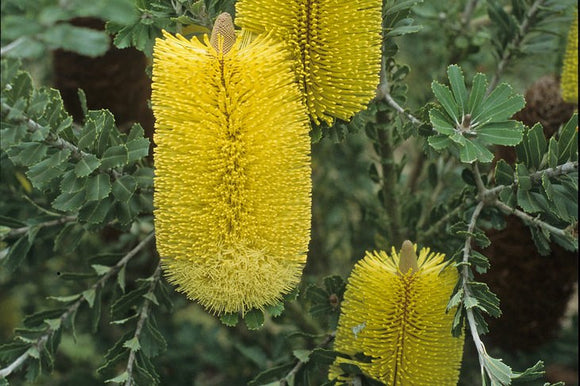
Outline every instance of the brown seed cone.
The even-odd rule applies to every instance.
[[[576,253],[568,251],[554,243],[549,244],[552,250],[549,256],[540,256],[531,237],[530,229],[514,216],[507,216],[507,227],[501,231],[489,230],[487,234],[491,241],[491,246],[482,251],[490,259],[491,269],[479,279],[488,284],[493,292],[500,298],[502,315],[499,319],[489,318],[489,338],[494,344],[507,350],[531,350],[553,338],[558,329],[573,289],[573,285],[578,279]],[[543,125],[545,136],[548,138],[555,134],[561,125],[569,120],[574,111],[574,105],[562,101],[559,81],[553,76],[544,76],[529,87],[525,95],[526,107],[513,117],[530,127],[539,122]],[[517,160],[514,147],[497,146],[496,159],[502,158],[511,165]]]
[[[519,350],[531,350],[553,338],[558,331],[575,283],[578,279],[578,261],[575,253],[566,250],[554,243],[550,244],[552,251],[548,256],[540,256],[531,238],[529,228],[514,216],[506,217],[507,225],[503,230],[491,230],[486,233],[491,241],[491,246],[481,251],[490,258],[491,266],[489,271],[478,279],[486,282],[490,288],[500,299],[501,317],[488,319],[490,332],[488,336],[494,345],[510,351]]]
[[[112,46],[103,56],[93,58],[62,50],[56,50],[53,54],[54,85],[61,93],[66,110],[71,114],[76,122],[82,122],[82,112],[77,92],[78,88],[84,89],[87,99],[88,109],[109,109],[115,117],[117,126],[122,130],[128,130],[134,122],[140,122],[147,136],[151,139],[153,130],[153,114],[147,102],[151,94],[151,81],[144,71],[147,65],[147,59],[143,53],[133,48],[121,49]],[[72,24],[99,30],[104,30],[104,21],[92,18],[78,18],[73,20]]]

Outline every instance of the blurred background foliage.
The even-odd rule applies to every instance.
[[[24,316],[52,309],[63,309],[83,300],[62,326],[49,326],[58,332],[59,350],[38,355],[43,359],[10,376],[10,385],[93,385],[112,378],[122,384],[131,347],[118,346],[133,336],[144,308],[150,324],[136,360],[136,384],[187,385],[228,385],[267,384],[292,373],[287,384],[320,385],[325,382],[332,355],[329,334],[335,329],[345,279],[366,250],[398,248],[399,237],[410,238],[453,257],[466,239],[452,226],[469,220],[475,203],[476,185],[471,169],[448,154],[440,155],[426,143],[430,133],[429,110],[437,104],[430,85],[435,80],[446,85],[448,65],[460,64],[468,84],[478,71],[492,82],[508,82],[516,93],[524,94],[529,106],[515,118],[530,127],[540,121],[548,139],[570,120],[575,107],[546,92],[557,86],[567,34],[575,1],[541,1],[540,11],[522,35],[521,23],[538,1],[385,1],[385,70],[390,96],[420,121],[416,125],[379,97],[351,121],[312,128],[313,220],[308,260],[296,301],[287,300],[284,311],[269,310],[261,327],[240,323],[230,328],[172,290],[159,276],[153,243],[138,244],[152,232],[150,141],[154,122],[148,103],[150,88],[150,58],[154,41],[162,28],[190,36],[207,33],[219,12],[235,13],[235,0],[154,0],[36,1],[6,0],[1,2],[3,78],[12,71],[22,85],[43,107],[36,113],[40,120],[53,111],[62,131],[44,132],[39,140],[47,147],[37,161],[64,149],[59,137],[79,146],[81,137],[105,130],[113,134],[101,150],[97,140],[81,150],[95,155],[94,164],[88,164],[80,190],[63,191],[55,181],[51,185],[29,174],[35,163],[21,159],[30,153],[8,149],[22,142],[40,141],[33,137],[12,138],[7,131],[28,123],[34,103],[18,107],[18,96],[2,90],[1,215],[0,322],[1,368],[20,356],[24,342],[33,342],[47,330],[43,321],[63,314],[44,314],[36,321]],[[492,249],[478,248],[489,258],[491,269],[476,276],[499,295],[504,316],[496,321],[489,316],[490,332],[482,337],[490,354],[521,371],[542,358],[547,374],[530,384],[563,381],[568,385],[578,384],[577,257],[553,243],[539,255],[536,245],[546,241],[492,207],[483,210],[480,225],[492,241]],[[468,335],[460,385],[480,383],[478,355]],[[61,163],[54,161],[52,177],[58,182],[65,172],[82,168],[83,154]],[[519,161],[513,150],[493,147],[494,152],[509,164]],[[111,186],[109,190],[90,185],[90,177],[102,176]],[[394,227],[389,203],[396,202],[400,217]],[[136,246],[139,253],[124,265],[115,266]],[[94,198],[73,199],[81,191],[94,191]],[[110,280],[96,288],[94,284],[111,273]],[[389,133],[390,148],[383,147],[385,131]],[[104,154],[107,148],[116,146],[120,153]],[[31,74],[30,78],[20,75],[19,68]],[[129,180],[112,187],[124,175]],[[58,205],[53,200],[66,193]],[[43,86],[60,90],[58,95]],[[575,228],[577,250],[577,204]]]

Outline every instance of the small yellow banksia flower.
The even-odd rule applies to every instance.
[[[369,253],[355,265],[347,284],[334,346],[334,350],[351,356],[360,353],[372,358],[370,363],[338,357],[330,369],[329,378],[346,381],[339,366],[341,362],[356,364],[365,374],[388,385],[455,385],[458,381],[464,339],[453,337],[451,331],[454,312],[446,313],[446,306],[458,279],[457,269],[451,266],[445,266],[443,254],[431,252],[429,248],[422,248],[417,259],[416,245],[406,240],[399,254],[393,249],[390,256],[384,251]]]
[[[164,33],[164,39],[157,39],[154,51],[152,106],[156,118],[155,145],[155,221],[157,246],[168,280],[176,285],[178,290],[216,314],[244,312],[254,308],[262,309],[277,302],[298,283],[305,260],[310,235],[311,201],[309,123],[299,90],[293,81],[291,65],[283,48],[267,36],[258,37],[244,46],[241,37],[236,38],[230,18],[220,16],[216,22],[220,30],[202,41]]]
[[[563,64],[561,80],[562,97],[565,102],[578,104],[578,11],[576,10],[574,14],[574,19],[571,24],[567,40],[567,44]]]
[[[377,0],[238,0],[236,4],[236,23],[243,28],[256,33],[267,31],[273,31],[278,39],[287,43],[295,61],[295,73],[311,117],[317,123],[322,120],[330,124],[334,117],[347,120],[364,108],[375,95],[378,84],[381,58],[382,2]]]

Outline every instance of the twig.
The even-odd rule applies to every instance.
[[[306,363],[300,360],[296,364],[280,381],[279,386],[287,386],[290,379],[297,374],[300,370]],[[316,348],[324,348],[335,338],[336,332],[334,331],[327,336]]]
[[[491,204],[495,206],[507,214],[513,214],[518,217],[526,223],[530,223],[534,225],[544,229],[551,233],[562,237],[566,237],[571,236],[565,229],[561,229],[553,226],[543,221],[536,217],[533,217],[522,211],[516,208],[512,208],[504,203],[496,199]]]
[[[461,21],[462,29],[465,29],[468,25],[471,19],[473,13],[477,5],[478,1],[479,0],[469,0],[467,3],[463,12],[461,15]]]
[[[464,210],[466,204],[462,204],[453,209],[451,212],[449,212],[434,224],[429,227],[425,232],[420,232],[421,240],[428,240],[433,234],[437,232],[440,227],[444,224],[451,218],[455,216],[460,212]]]
[[[544,1],[545,0],[536,0],[532,5],[526,14],[519,28],[518,32],[511,42],[505,47],[501,60],[498,63],[496,70],[487,90],[488,94],[496,87],[503,72],[513,53],[520,45],[530,26],[530,21],[535,15]]]
[[[549,177],[555,177],[560,175],[565,174],[578,170],[578,161],[570,161],[552,168],[540,170],[530,174],[530,178],[533,180],[540,180],[545,174]],[[505,188],[513,188],[517,186],[517,179],[515,182],[509,185],[499,185],[491,189],[486,189],[484,193],[482,198],[485,199],[491,196],[495,196]]]
[[[64,223],[73,222],[77,220],[77,216],[64,216],[58,219],[44,222],[37,224],[13,229],[3,236],[0,239],[1,240],[8,238],[12,238],[26,233],[31,229],[37,227],[41,228],[45,227],[49,227],[62,224]]]
[[[149,311],[151,304],[151,300],[145,297],[141,310],[139,314],[139,318],[133,338],[138,340],[145,322],[149,315]],[[136,359],[136,351],[132,350],[131,349],[127,364],[126,371],[128,375],[128,378],[124,386],[131,386],[133,383],[133,379],[132,374],[133,370],[133,366]],[[161,270],[161,264],[159,264],[154,272],[152,276],[153,280],[147,293],[152,294],[160,278]]]
[[[25,37],[19,37],[19,38],[6,45],[0,49],[0,56],[4,56],[5,55],[25,42]]]
[[[465,241],[463,252],[463,258],[462,260],[464,264],[461,272],[462,288],[464,292],[464,296],[470,296],[471,294],[468,284],[470,274],[469,259],[471,249],[472,235],[478,218],[482,210],[485,205],[485,201],[480,201],[475,208],[468,226],[468,235]],[[474,317],[473,310],[470,308],[465,308],[466,313],[470,329],[471,335],[479,355],[478,355],[482,372],[484,367],[483,360],[483,356],[485,353],[485,347],[479,336],[477,329],[477,323]]]
[[[154,232],[151,233],[112,267],[111,267],[107,273],[91,286],[90,290],[95,290],[99,287],[102,286],[147,245],[154,237]],[[21,366],[30,356],[30,349],[14,361],[8,366],[0,370],[0,378],[4,378],[10,375],[15,370]],[[68,317],[76,312],[82,303],[86,301],[85,297],[80,296],[78,300],[73,303],[63,312],[59,318],[62,324]],[[46,342],[57,330],[50,327],[42,336],[38,338],[35,344],[31,345],[31,347],[35,347],[39,352]]]

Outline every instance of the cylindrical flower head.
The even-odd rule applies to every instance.
[[[155,221],[157,246],[167,278],[182,292],[216,314],[246,311],[274,304],[298,283],[305,260],[310,234],[311,200],[309,123],[300,93],[293,81],[291,66],[284,49],[268,37],[259,37],[247,45],[243,45],[241,37],[231,43],[226,31],[200,41],[164,33],[164,39],[158,39],[154,49],[152,105],[156,119],[155,144]]]
[[[452,310],[446,313],[446,307],[458,278],[457,269],[451,266],[445,266],[443,254],[432,253],[428,248],[421,249],[418,259],[415,253],[417,248],[406,240],[400,254],[393,249],[390,256],[384,251],[369,253],[355,265],[347,284],[334,346],[334,350],[350,355],[361,353],[373,359],[368,362],[338,357],[330,369],[329,378],[346,381],[338,364],[347,363],[356,364],[365,374],[388,385],[455,385],[458,381],[464,339],[453,337],[451,331],[454,314]]]
[[[332,123],[334,117],[347,120],[364,108],[375,95],[378,84],[381,58],[382,2],[377,0],[238,0],[236,4],[236,23],[243,28],[253,32],[273,31],[278,39],[288,43],[295,61],[295,73],[311,117],[317,124],[320,120]]]
[[[578,103],[578,13],[576,9],[574,16],[574,20],[573,20],[568,34],[566,50],[564,58],[561,80],[562,96],[564,100],[569,103]]]

